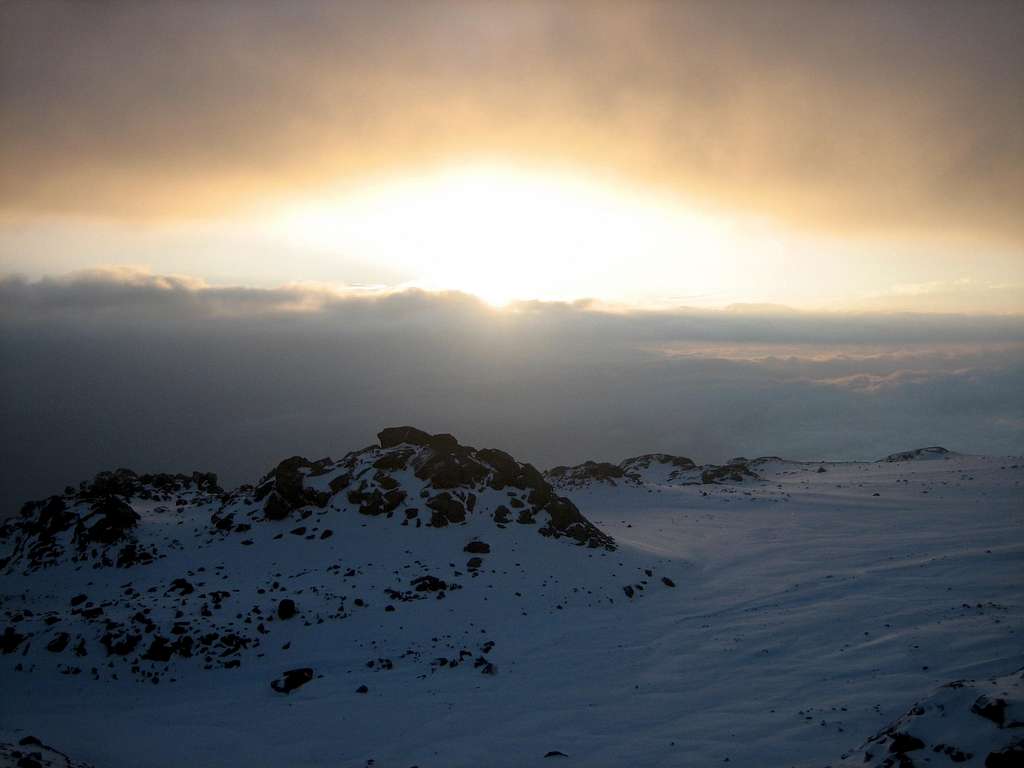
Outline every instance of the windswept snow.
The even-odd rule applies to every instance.
[[[1024,462],[949,454],[946,461],[792,462],[770,457],[715,467],[655,454],[585,470],[540,473],[498,451],[478,450],[417,431],[382,433],[381,444],[334,460],[289,459],[255,485],[224,493],[210,476],[109,476],[118,493],[91,493],[92,484],[36,505],[4,528],[0,740],[9,751],[30,735],[98,768],[126,766],[468,766],[581,765],[808,766],[868,764],[952,765],[960,749],[977,765],[1016,739],[1024,649]],[[1008,701],[1003,728],[970,711],[980,696]],[[906,730],[928,747],[923,750],[889,751],[892,734]],[[959,736],[940,741],[941,712],[954,712]],[[976,681],[958,688],[940,688],[957,679]]]

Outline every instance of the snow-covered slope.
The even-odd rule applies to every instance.
[[[1018,460],[957,456],[941,462],[803,463],[770,458],[699,467],[661,454],[626,460],[615,483],[574,471],[544,475],[502,452],[459,445],[455,438],[399,427],[380,433],[380,444],[334,460],[287,459],[256,484],[225,493],[210,474],[138,476],[121,470],[29,506],[3,526],[0,740],[10,752],[29,735],[100,768],[185,765],[422,766],[569,764],[585,765],[808,766],[837,764],[946,681],[1007,675],[1024,665],[1024,469]]]

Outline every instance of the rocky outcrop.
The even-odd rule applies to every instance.
[[[462,525],[473,515],[484,515],[500,528],[512,522],[535,526],[541,535],[556,538],[566,537],[588,547],[614,548],[614,541],[585,518],[571,501],[558,495],[545,477],[532,465],[520,462],[499,449],[480,449],[460,444],[454,436],[446,433],[432,435],[411,426],[385,428],[378,435],[379,445],[353,452],[338,460],[324,459],[313,461],[297,456],[285,460],[263,478],[250,494],[257,507],[246,506],[251,497],[244,491],[230,496],[212,522],[217,531],[236,532],[242,515],[247,515],[253,524],[264,521],[303,520],[315,512],[352,507],[363,516],[396,519],[404,526],[439,528]],[[496,503],[491,491],[500,494]],[[486,494],[490,501],[480,502]]]
[[[545,477],[560,488],[575,489],[601,485],[613,487],[623,485],[638,487],[648,484],[717,484],[742,482],[746,479],[758,479],[758,475],[751,467],[752,463],[741,457],[722,465],[712,465],[698,466],[689,458],[660,453],[653,453],[629,458],[617,464],[589,461],[573,466],[559,466],[546,471]]]
[[[306,477],[314,477],[325,472],[331,465],[331,461],[327,458],[314,462],[300,456],[294,456],[281,462],[259,482],[256,488],[255,495],[256,500],[263,501],[263,507],[266,517],[271,520],[285,519],[293,510],[309,505],[323,507],[331,494],[324,491],[317,491],[307,487],[304,482]]]
[[[701,471],[701,484],[718,484],[726,482],[743,482],[745,478],[757,479],[757,475],[753,472],[745,461],[738,461],[719,466],[709,466]]]
[[[574,467],[560,466],[550,469],[546,474],[550,477],[558,480],[583,483],[590,482],[606,482],[614,486],[617,480],[621,480],[625,474],[623,467],[605,462],[587,461]]]
[[[987,679],[954,681],[939,688],[931,696],[917,703],[902,716],[871,737],[856,749],[842,756],[840,765],[863,766],[870,768],[906,768],[940,763],[976,765],[991,768],[1022,765],[1024,757],[1024,668],[1009,675]]]
[[[12,567],[23,567],[29,570],[51,566],[65,557],[80,561],[90,561],[98,567],[114,567],[127,568],[151,562],[158,554],[137,540],[135,533],[140,519],[136,505],[166,502],[177,510],[189,505],[208,503],[223,496],[215,474],[195,472],[191,474],[139,474],[124,468],[97,474],[92,480],[81,483],[77,488],[69,486],[63,494],[25,503],[17,517],[6,519],[0,527],[0,545],[5,545],[7,552],[0,562],[0,571]]]
[[[628,458],[617,464],[589,461],[573,466],[557,466],[545,472],[545,478],[563,488],[580,488],[595,485],[606,485],[614,487],[621,484],[635,486],[639,486],[652,479],[653,474],[659,475],[658,480],[673,482],[680,480],[683,474],[695,469],[695,465],[689,458],[659,453],[654,453]]]
[[[696,465],[692,460],[686,457],[660,453],[651,453],[625,459],[619,465],[625,473],[632,475],[640,474],[649,469],[660,466],[670,468],[670,479],[675,475],[695,469]]]
[[[15,743],[0,743],[0,768],[92,768],[89,764],[72,759],[65,753],[44,743],[38,738],[32,735],[28,735],[21,738]]]
[[[932,446],[930,447],[920,448],[891,454],[878,461],[883,462],[900,462],[930,460],[939,460],[953,458],[956,454],[941,446]]]

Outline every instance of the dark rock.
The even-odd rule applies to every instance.
[[[117,497],[109,496],[92,503],[91,513],[79,519],[76,525],[74,537],[79,548],[84,549],[91,544],[112,544],[122,539],[128,531],[136,526],[140,517],[128,503]]]
[[[65,632],[61,632],[48,643],[46,647],[48,651],[55,653],[62,652],[67,646],[70,640],[70,635]]]
[[[279,619],[286,620],[294,617],[297,611],[295,602],[291,599],[285,598],[280,601],[277,610],[277,615]]]
[[[1007,703],[1005,699],[999,698],[992,699],[982,694],[972,705],[971,712],[975,714],[990,720],[1000,727],[1004,727]]]
[[[338,493],[346,488],[351,481],[351,477],[345,473],[332,478],[329,483],[329,487],[332,494]]]
[[[1024,742],[1019,742],[1003,749],[997,752],[990,752],[986,757],[984,764],[985,768],[1022,768],[1024,765]]]
[[[368,693],[369,688],[365,685],[361,685],[356,689],[356,693],[364,694]]]
[[[305,487],[305,477],[321,474],[328,469],[328,460],[313,462],[301,456],[293,456],[279,463],[277,467],[263,479],[258,487],[255,495],[258,500],[264,499],[264,515],[271,520],[284,519],[294,510],[307,506],[324,507],[330,498],[330,493]]]
[[[952,452],[945,448],[940,446],[932,446],[930,447],[922,448],[891,454],[880,460],[883,462],[901,462],[918,460],[923,459],[935,459],[939,458],[944,459],[952,455]]]
[[[173,647],[166,638],[159,636],[155,636],[148,648],[141,658],[152,661],[163,662],[169,661],[174,651]]]
[[[428,591],[432,592],[441,591],[449,589],[449,585],[445,581],[431,575],[424,575],[411,580],[411,583],[414,587],[415,591],[420,592]]]
[[[131,653],[142,639],[142,636],[138,634],[123,634],[118,637],[111,632],[107,632],[100,641],[104,646],[108,655],[114,655],[125,656]]]
[[[575,467],[557,467],[549,471],[549,475],[559,479],[571,474],[573,482],[583,482],[587,481],[606,482],[615,485],[615,480],[623,477],[625,473],[620,466],[604,462],[587,461]]]
[[[428,433],[411,426],[403,426],[401,427],[391,427],[381,430],[377,436],[382,448],[390,448],[404,444],[420,446],[424,446],[428,445],[431,437]]]
[[[314,675],[313,668],[299,668],[284,672],[281,677],[271,682],[271,686],[274,691],[284,694],[287,694],[311,681]]]
[[[398,471],[406,468],[408,460],[413,454],[413,451],[409,449],[391,451],[382,456],[374,462],[372,466],[376,469],[387,471]]]
[[[669,587],[674,587],[676,586],[675,582],[671,579],[667,577],[662,577],[661,580],[663,584]]]
[[[415,474],[418,479],[427,480],[437,489],[450,489],[475,486],[482,482],[489,475],[489,468],[475,459],[473,450],[454,443],[449,447],[447,441],[431,446],[429,451],[418,457]]]
[[[188,580],[179,577],[173,580],[167,592],[178,591],[183,597],[194,592],[194,587]]]
[[[486,554],[490,553],[490,547],[486,542],[475,540],[468,543],[464,548],[464,552],[475,554]]]
[[[442,492],[428,499],[425,505],[432,510],[431,523],[434,527],[443,527],[451,523],[461,523],[465,521],[466,517],[465,509],[462,503],[456,499],[448,492]]]
[[[901,754],[922,749],[926,746],[922,740],[907,733],[897,732],[892,734],[888,752],[893,753]]]
[[[0,653],[7,654],[14,652],[26,637],[26,636],[15,631],[13,627],[7,626],[0,638]]]
[[[282,496],[273,490],[266,498],[264,505],[264,514],[270,520],[280,520],[286,518],[292,510],[291,506],[284,500]]]

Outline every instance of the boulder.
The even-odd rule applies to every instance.
[[[293,691],[309,682],[313,679],[314,673],[313,669],[306,667],[285,671],[279,678],[272,681],[270,685],[274,691],[284,694],[289,694]]]
[[[290,619],[296,615],[297,610],[295,602],[291,599],[285,598],[279,602],[277,610],[277,615],[279,619],[284,620]]]

